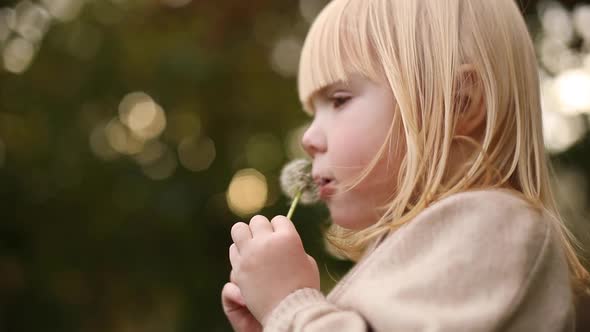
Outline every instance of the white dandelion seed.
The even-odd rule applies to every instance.
[[[283,169],[281,173],[280,180],[281,187],[283,191],[289,198],[293,199],[287,218],[291,219],[291,217],[299,201],[304,204],[311,204],[317,202],[319,199],[318,189],[311,174],[312,165],[309,160],[301,159],[297,159],[288,163]]]

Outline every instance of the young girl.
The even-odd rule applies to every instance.
[[[333,225],[327,236],[331,251],[358,262],[327,296],[320,292],[318,265],[306,253],[293,223],[280,215],[271,220],[256,215],[249,223],[236,223],[230,232],[234,242],[228,251],[233,270],[222,292],[223,309],[236,331],[532,331],[573,331],[575,295],[587,291],[588,274],[576,256],[572,239],[559,216],[550,186],[550,178],[542,137],[539,86],[534,49],[525,24],[513,0],[333,0],[313,23],[302,51],[299,75],[299,95],[306,111],[314,117],[301,142],[313,161],[313,175],[320,188],[321,196],[329,208]]]

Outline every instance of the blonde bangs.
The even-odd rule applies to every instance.
[[[308,112],[312,111],[311,99],[316,92],[329,85],[338,82],[347,83],[352,74],[359,74],[371,80],[375,81],[379,80],[377,63],[372,60],[376,57],[369,52],[373,48],[369,39],[368,13],[367,6],[359,6],[357,1],[342,0],[329,3],[319,15],[311,26],[302,49],[299,67],[298,80],[299,99],[304,108]]]

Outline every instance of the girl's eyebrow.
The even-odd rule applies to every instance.
[[[304,104],[303,108],[307,113],[312,114],[314,113],[316,99],[324,97],[330,94],[334,90],[342,87],[346,87],[346,84],[343,82],[333,82],[335,83],[330,83],[314,92],[309,99],[309,102]]]

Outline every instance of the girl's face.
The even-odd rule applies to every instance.
[[[377,209],[391,199],[394,192],[401,156],[396,146],[403,146],[403,142],[394,142],[403,139],[398,127],[394,127],[392,146],[388,145],[375,167],[353,190],[345,191],[344,185],[353,183],[376,155],[386,139],[394,118],[395,108],[395,100],[388,86],[373,82],[363,77],[357,75],[352,77],[348,84],[336,83],[328,86],[314,94],[311,101],[313,117],[313,121],[302,137],[302,144],[307,153],[313,158],[313,175],[320,188],[320,194],[330,210],[332,221],[342,227],[350,229],[363,229],[375,223],[381,215]]]

